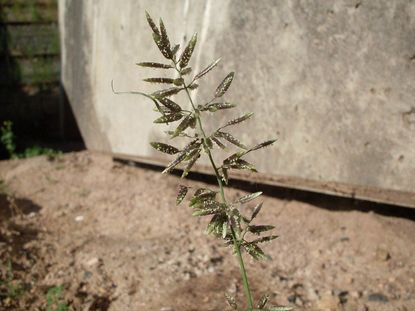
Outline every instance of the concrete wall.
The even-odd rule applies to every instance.
[[[192,67],[197,71],[218,57],[222,56],[222,64],[204,80],[201,89],[194,94],[198,101],[207,100],[218,84],[229,71],[236,71],[236,78],[226,98],[240,106],[226,117],[247,111],[256,111],[256,118],[246,123],[239,137],[248,144],[279,136],[277,147],[258,152],[253,160],[260,170],[276,176],[285,176],[325,183],[332,182],[349,185],[353,188],[364,187],[385,189],[415,193],[415,82],[415,2],[408,0],[353,1],[349,0],[325,1],[311,1],[291,0],[284,1],[200,0],[144,0],[102,1],[59,0],[63,62],[63,82],[87,146],[91,149],[141,156],[145,158],[158,156],[147,143],[151,140],[164,138],[163,128],[151,124],[156,115],[152,110],[152,103],[142,97],[112,94],[110,83],[113,79],[117,90],[154,90],[140,79],[157,75],[150,71],[141,69],[134,65],[137,61],[162,61],[163,58],[154,45],[143,11],[148,10],[154,18],[163,17],[171,40],[181,43],[194,32],[199,32],[199,40]],[[210,120],[209,124],[218,123],[222,120]]]

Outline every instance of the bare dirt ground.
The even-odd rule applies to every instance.
[[[0,277],[0,310],[42,310],[46,308],[46,293],[51,286],[63,285],[64,300],[71,310],[106,310],[185,311],[226,310],[223,292],[236,294],[239,301],[243,302],[243,292],[236,260],[220,242],[203,233],[208,220],[191,217],[191,210],[184,204],[176,208],[174,203],[179,179],[175,176],[165,176],[154,170],[129,166],[113,161],[110,157],[88,152],[81,152],[65,155],[53,161],[41,157],[24,160],[0,162],[1,193],[0,198]],[[295,310],[339,310],[350,311],[415,310],[415,218],[412,210],[393,212],[394,208],[377,205],[364,206],[351,200],[335,199],[325,196],[320,199],[278,194],[276,188],[269,188],[263,198],[265,206],[257,221],[275,225],[279,239],[264,248],[274,259],[257,263],[247,258],[247,267],[256,298],[267,291],[273,303],[293,306]],[[6,294],[9,283],[22,287],[19,298],[13,299]],[[229,196],[236,197],[246,192],[236,189],[229,189]],[[201,181],[184,181],[195,186],[207,186]]]

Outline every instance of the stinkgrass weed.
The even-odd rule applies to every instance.
[[[278,311],[291,310],[291,307],[277,306],[267,306],[268,295],[264,295],[255,303],[252,295],[242,253],[250,254],[257,261],[268,257],[261,248],[261,244],[275,240],[277,236],[269,233],[275,226],[252,224],[262,207],[262,203],[257,204],[250,215],[244,215],[241,211],[241,206],[259,197],[263,193],[257,192],[243,196],[232,202],[227,199],[224,190],[229,181],[227,173],[231,170],[245,170],[256,172],[255,166],[244,159],[246,155],[259,149],[272,145],[276,140],[268,140],[251,147],[245,145],[227,131],[229,127],[241,124],[252,117],[254,113],[247,113],[230,120],[212,132],[207,133],[203,122],[205,114],[219,112],[233,108],[235,104],[224,101],[223,97],[231,85],[234,78],[234,72],[229,73],[217,87],[211,99],[206,103],[198,104],[192,99],[191,92],[199,87],[199,81],[216,67],[220,59],[214,61],[201,71],[191,78],[192,69],[189,63],[197,42],[197,34],[193,35],[185,48],[180,51],[180,44],[172,45],[168,37],[166,29],[161,18],[158,27],[146,11],[146,16],[155,43],[163,56],[167,59],[168,63],[148,62],[141,62],[137,64],[142,67],[173,71],[173,77],[152,77],[143,80],[150,83],[166,84],[171,86],[149,94],[141,92],[113,92],[117,94],[125,93],[142,95],[154,102],[155,110],[161,115],[153,122],[157,124],[168,124],[180,121],[175,129],[167,132],[171,139],[179,137],[188,141],[183,149],[163,142],[151,142],[151,146],[157,150],[175,156],[162,173],[170,173],[177,167],[183,165],[182,179],[186,177],[194,165],[201,156],[207,156],[217,180],[219,190],[204,188],[195,189],[189,203],[193,216],[202,217],[209,216],[211,219],[207,228],[208,233],[223,240],[225,244],[231,247],[238,260],[247,304],[244,310],[251,311],[257,310]],[[219,164],[215,163],[212,153],[218,148],[225,152],[226,144],[233,144],[238,151],[229,155]],[[186,109],[171,99],[171,96],[184,92],[190,103],[190,110]],[[176,201],[177,205],[181,204],[192,188],[180,184]],[[239,310],[235,298],[225,294],[226,299],[230,307],[234,310]]]

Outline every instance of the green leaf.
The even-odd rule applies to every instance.
[[[175,68],[171,65],[165,64],[153,62],[141,62],[136,64],[139,66],[144,67],[157,68],[162,69],[166,69]]]
[[[158,99],[164,98],[169,96],[174,95],[180,92],[183,88],[176,87],[172,87],[172,88],[161,90],[158,91],[151,94],[153,96],[157,98]]]
[[[182,110],[180,106],[170,99],[165,97],[166,98],[161,98],[160,97],[159,102],[167,108],[172,112],[180,112]]]
[[[207,104],[203,106],[198,110],[202,111],[206,111],[215,112],[219,110],[228,109],[236,107],[236,106],[237,105],[226,102],[222,102],[224,103],[215,103]]]
[[[160,32],[156,25],[147,11],[146,12],[146,17],[149,25],[153,31],[153,32],[159,36],[160,36]]]
[[[170,145],[164,143],[156,142],[151,142],[150,145],[155,149],[161,152],[173,155],[179,152],[179,149],[176,148]]]
[[[192,37],[182,54],[180,58],[180,62],[179,64],[180,68],[183,68],[187,66],[190,59],[194,50],[195,46],[197,42],[197,33],[195,33]]]
[[[277,139],[272,139],[274,140],[269,140],[259,144],[249,149],[249,151],[253,151],[272,145],[275,141],[276,143]]]
[[[160,43],[159,48],[162,53],[167,59],[171,59],[173,58],[173,54],[170,46],[170,42],[168,37],[166,29],[162,20],[161,18],[160,20]]]
[[[243,245],[244,249],[246,250],[248,254],[252,256],[255,260],[259,260],[267,258],[267,257],[261,248],[255,244],[245,244],[247,245]]]
[[[223,96],[226,92],[230,86],[234,77],[234,72],[230,72],[220,84],[217,88],[215,92],[214,97],[217,98]]]
[[[173,135],[172,134],[172,138],[176,137],[179,135],[188,128],[194,118],[195,118],[193,114],[190,114],[186,116],[178,126],[175,131]]]
[[[258,215],[262,208],[263,204],[263,202],[262,202],[257,205],[255,207],[251,216],[250,222],[251,221]]]
[[[192,68],[190,67],[185,68],[181,69],[180,73],[182,74],[180,75],[185,75],[189,74],[192,70]]]
[[[260,233],[272,230],[276,227],[275,226],[269,225],[251,225],[248,227],[248,231],[255,234],[259,235]]]
[[[176,200],[176,205],[179,205],[183,200],[188,192],[188,187],[183,185],[179,185],[179,190]]]
[[[258,309],[263,309],[268,301],[269,300],[269,296],[268,294],[264,294],[259,300],[257,306]]]
[[[216,131],[214,134],[215,137],[222,138],[235,145],[243,149],[247,149],[247,147],[243,144],[240,141],[230,134],[225,132],[220,131]]]
[[[256,192],[254,193],[248,194],[239,198],[236,202],[237,203],[244,204],[252,200],[253,200],[258,197],[263,193],[261,192]]]
[[[187,165],[182,174],[181,178],[185,178],[188,174],[193,166],[200,156],[200,149],[198,149],[194,154],[189,161],[188,165]]]
[[[215,67],[216,67],[216,65],[220,62],[221,58],[220,58],[216,60],[209,65],[199,73],[195,76],[194,80],[196,80],[204,76],[205,75]]]
[[[173,84],[175,80],[176,79],[168,78],[145,78],[147,79],[143,79],[143,81],[151,83],[160,83]]]
[[[223,126],[221,128],[227,127],[228,126],[237,124],[249,119],[250,118],[252,117],[254,113],[251,112],[251,113],[244,114],[244,115],[235,119],[231,120],[228,122]]]
[[[172,114],[164,115],[162,116],[153,121],[153,123],[168,123],[180,120],[183,116],[181,113],[170,113]]]
[[[237,310],[237,305],[236,301],[234,297],[229,295],[226,293],[225,292],[225,297],[227,301],[227,302],[232,309]]]

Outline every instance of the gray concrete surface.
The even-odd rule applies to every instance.
[[[237,128],[239,138],[249,144],[277,136],[279,140],[276,147],[258,152],[253,159],[259,170],[272,175],[285,176],[325,183],[336,182],[356,187],[369,187],[415,193],[415,153],[415,2],[408,0],[348,1],[279,1],[265,0],[259,1],[225,0],[159,1],[149,0],[97,1],[59,0],[60,22],[62,46],[62,81],[88,148],[150,158],[159,155],[147,144],[151,140],[162,140],[164,127],[152,125],[156,115],[152,110],[152,103],[142,97],[113,94],[110,85],[112,79],[118,91],[131,90],[151,91],[155,89],[140,79],[157,75],[134,65],[139,61],[163,61],[162,57],[153,42],[144,14],[146,9],[156,18],[162,17],[172,41],[184,43],[194,31],[199,33],[199,41],[191,66],[197,71],[218,57],[222,57],[222,64],[204,80],[194,97],[201,102],[209,98],[219,82],[230,71],[236,71],[236,77],[226,99],[238,104],[238,109],[227,114],[227,119],[246,111],[255,111],[256,118]],[[211,119],[209,125],[218,124],[223,120]]]

